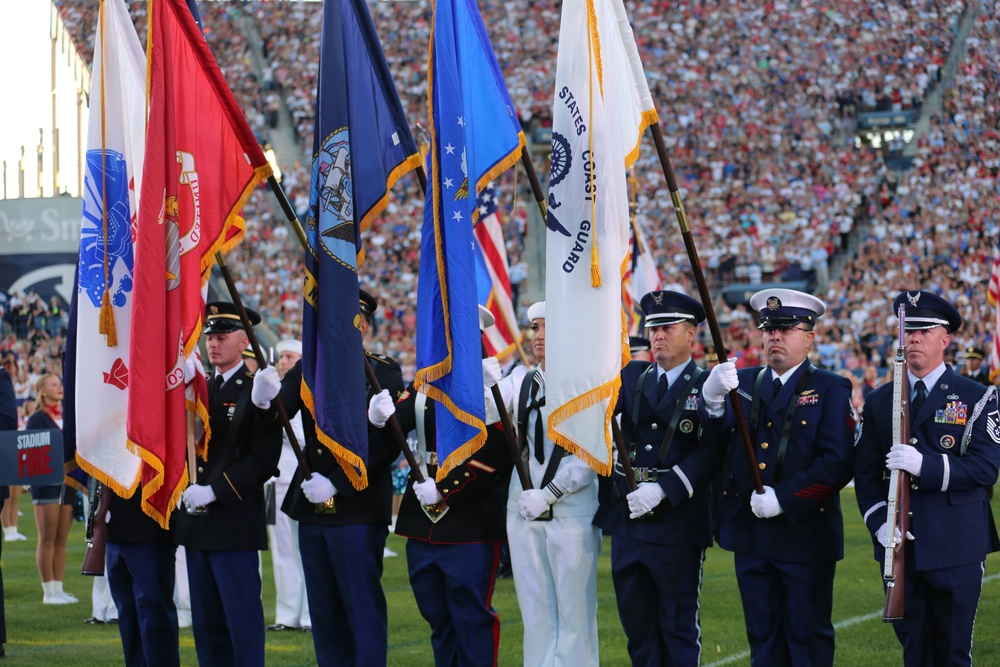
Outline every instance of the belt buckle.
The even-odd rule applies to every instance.
[[[657,481],[658,474],[658,470],[654,468],[648,468],[636,467],[638,468],[633,468],[635,479],[637,483],[648,482],[653,482]]]

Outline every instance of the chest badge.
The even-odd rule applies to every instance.
[[[684,419],[679,422],[678,428],[680,432],[685,434],[692,433],[694,426],[693,421],[689,419]]]
[[[968,405],[958,401],[952,401],[947,403],[945,407],[935,412],[934,423],[957,425],[963,426],[966,425],[968,412]]]
[[[939,444],[942,448],[946,449],[950,449],[954,446],[955,442],[954,436],[950,435],[945,435],[940,438]]]

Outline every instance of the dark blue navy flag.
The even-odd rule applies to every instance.
[[[434,3],[433,29],[429,52],[430,67],[428,88],[431,134],[429,157],[431,172],[426,195],[418,292],[416,388],[448,408],[437,412],[436,420],[439,480],[485,443],[485,423],[477,291],[477,255],[472,227],[478,217],[477,194],[494,178],[519,160],[525,141],[475,0],[439,0]]]
[[[405,118],[378,38],[364,0],[326,0],[324,10],[307,237],[303,335],[303,399],[316,420],[318,438],[333,453],[356,489],[367,487],[367,427],[364,362],[360,323],[358,266],[361,255],[361,233],[387,205],[389,190],[400,177],[420,165],[420,158]]]

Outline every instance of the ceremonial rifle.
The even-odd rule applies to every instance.
[[[105,560],[107,533],[107,516],[110,506],[112,490],[102,483],[97,482],[95,493],[87,523],[86,534],[87,547],[81,570],[81,575],[96,576],[101,576],[105,574]]]
[[[887,515],[886,538],[890,545],[885,548],[883,575],[886,595],[882,618],[885,623],[903,619],[904,612],[905,543],[909,525],[910,485],[910,474],[903,469],[893,469],[891,473],[887,501]],[[893,443],[913,444],[910,439],[910,403],[908,374],[905,356],[905,308],[901,304],[898,311],[899,342],[894,363],[893,394]]]

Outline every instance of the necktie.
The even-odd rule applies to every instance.
[[[533,442],[534,446],[534,457],[539,464],[544,464],[544,425],[542,417],[541,408],[545,403],[545,398],[543,397],[532,404],[532,408],[535,412],[536,417]]]
[[[661,374],[659,378],[657,383],[658,387],[657,392],[657,404],[663,399],[667,392],[668,388],[668,384],[666,374]]]
[[[921,380],[919,380],[915,383],[914,390],[914,394],[911,399],[911,415],[916,415],[919,411],[926,397],[927,392],[925,383]]]
[[[775,378],[773,381],[773,396],[777,396],[780,392],[782,387],[782,382],[780,378]]]
[[[213,383],[212,388],[213,388],[212,395],[210,398],[210,402],[217,396],[220,391],[225,383],[224,377],[220,374],[216,374],[213,379]]]

